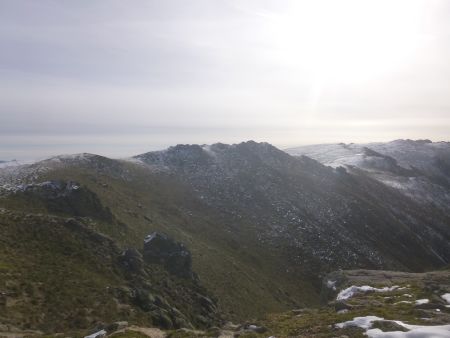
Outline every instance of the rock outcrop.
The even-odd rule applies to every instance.
[[[137,250],[133,248],[131,248],[124,251],[123,251],[119,258],[119,260],[122,266],[128,271],[132,273],[141,273],[143,270],[143,263],[144,265],[142,254]]]
[[[190,251],[186,248],[184,244],[175,241],[164,234],[154,232],[147,236],[144,241],[144,259],[147,263],[154,264],[161,264],[171,273],[179,277],[192,278],[194,275],[192,271],[192,260]]]

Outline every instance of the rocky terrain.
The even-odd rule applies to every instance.
[[[308,146],[286,149],[287,153],[296,156],[306,155],[328,166],[336,168],[341,167],[353,172],[361,170],[367,175],[388,186],[393,188],[408,197],[439,212],[450,213],[450,142],[432,142],[428,140],[397,140],[386,143],[350,144],[332,144]]]
[[[295,309],[290,312],[269,316],[255,324],[266,328],[265,334],[257,336],[296,337],[381,337],[385,338],[432,337],[450,337],[450,331],[450,271],[446,270],[423,273],[410,273],[390,271],[359,270],[331,272],[323,281],[322,295],[326,300],[326,305],[315,309]]]
[[[250,226],[259,242],[274,247],[282,247],[290,266],[300,266],[315,270],[305,272],[317,275],[331,267],[338,268],[363,267],[405,268],[414,269],[413,264],[435,266],[448,262],[449,213],[433,213],[409,198],[404,198],[396,191],[361,173],[350,174],[345,171],[331,169],[307,157],[294,158],[270,145],[248,142],[235,145],[216,144],[211,146],[177,146],[161,152],[153,152],[137,156],[143,163],[167,172],[181,179],[193,189],[207,205],[213,208],[235,226],[229,230],[239,231]],[[434,246],[423,246],[424,237],[429,239],[424,242],[433,242]],[[246,224],[238,229],[236,224]],[[396,250],[400,242],[402,249]]]
[[[184,327],[180,329],[162,329],[155,327],[133,325],[126,321],[113,322],[109,324],[100,324],[95,328],[73,332],[71,334],[88,338],[113,337],[118,338],[184,338],[215,337],[219,338],[242,337],[341,337],[404,338],[416,337],[423,338],[432,337],[445,338],[450,336],[450,270],[435,271],[424,273],[412,273],[377,270],[341,270],[330,273],[324,278],[322,289],[323,305],[315,308],[302,307],[276,314],[269,314],[260,318],[236,324],[224,321],[220,325],[212,326],[207,329],[194,329]],[[12,332],[0,332],[0,334],[10,337],[39,336],[37,331],[16,331]]]
[[[154,252],[153,246],[143,240],[141,248],[122,249],[111,238],[96,231],[94,222],[85,218],[69,218],[39,214],[27,214],[0,209],[0,231],[2,240],[0,273],[1,277],[0,288],[0,322],[3,326],[2,331],[22,329],[32,329],[41,332],[54,332],[76,330],[85,327],[94,327],[118,317],[145,325],[165,328],[196,327],[207,327],[219,323],[220,317],[215,303],[192,273],[190,263],[179,264],[180,270],[185,271],[181,278],[165,268],[163,262],[147,259],[147,252]],[[187,250],[170,250],[171,257],[184,256]],[[181,245],[164,236],[165,245],[176,247]],[[168,251],[162,250],[156,257],[164,259]]]
[[[144,335],[142,328],[157,327],[166,330],[163,334],[176,336],[191,335],[291,335],[276,323],[286,315],[286,325],[296,322],[297,330],[318,315],[327,326],[351,320],[351,316],[375,316],[391,320],[409,320],[409,324],[419,322],[411,316],[384,316],[370,307],[365,311],[356,302],[362,294],[352,298],[344,307],[355,307],[346,314],[335,311],[335,299],[340,289],[362,284],[350,272],[331,278],[329,273],[341,269],[369,269],[405,271],[419,273],[448,267],[450,256],[450,216],[445,199],[449,172],[447,168],[446,145],[419,141],[416,159],[404,142],[377,148],[347,146],[353,162],[334,164],[316,156],[290,155],[268,144],[250,141],[232,145],[178,145],[163,151],[145,153],[129,159],[117,160],[91,154],[65,155],[26,165],[8,166],[0,170],[0,323],[3,331],[87,334],[106,330],[107,335],[117,331],[119,326],[112,323],[126,321]],[[387,175],[392,180],[414,179],[422,181],[423,191],[436,192],[435,205],[387,182]],[[385,288],[393,284],[373,275],[367,285],[373,288]],[[428,295],[426,283],[415,282],[417,297]],[[432,156],[420,147],[438,148]],[[357,335],[364,331],[343,328],[342,336],[349,330]],[[332,336],[339,332],[332,330],[318,332]],[[376,291],[363,297],[382,297]],[[398,281],[402,288],[414,282]],[[308,336],[308,331],[298,331],[298,335]],[[227,321],[244,324],[226,326]],[[413,308],[417,304],[399,303]],[[266,317],[270,312],[283,314]],[[284,312],[302,308],[302,312]],[[266,318],[259,322],[254,318]]]

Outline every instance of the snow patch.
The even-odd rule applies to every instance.
[[[336,327],[341,329],[354,326],[359,327],[366,330],[365,334],[370,338],[450,338],[450,325],[425,326],[421,325],[413,325],[407,324],[401,321],[389,320],[375,316],[367,316],[365,317],[356,317],[352,320],[341,323],[335,324]],[[399,331],[387,331],[385,332],[379,329],[371,329],[374,321],[382,321],[394,323],[408,330],[407,332]]]
[[[334,325],[338,328],[344,328],[354,326],[359,327],[364,329],[368,329],[373,326],[372,325],[374,321],[384,320],[384,318],[382,318],[375,316],[368,316],[364,317],[355,317],[353,320],[340,323]]]
[[[157,235],[157,233],[155,232],[151,234],[146,236],[144,240],[144,243],[148,243],[152,241]]]
[[[425,304],[429,303],[429,299],[419,299],[415,301],[415,304],[418,305]]]
[[[336,299],[339,300],[345,300],[350,298],[357,294],[371,292],[387,292],[397,290],[398,286],[387,287],[381,288],[377,288],[366,285],[362,286],[350,286],[350,287],[339,292]]]
[[[400,325],[409,330],[406,332],[398,331],[384,332],[379,329],[370,329],[366,331],[366,335],[371,338],[446,338],[450,337],[450,325],[429,326],[413,325],[406,324],[400,321],[392,321],[399,325]]]
[[[327,288],[334,290],[336,290],[336,283],[337,281],[328,280],[326,284],[327,286]]]
[[[97,338],[106,336],[107,332],[105,330],[101,330],[97,332],[90,335],[83,337],[86,338]]]
[[[444,294],[440,297],[442,298],[448,303],[450,304],[450,293],[445,293],[447,294]]]

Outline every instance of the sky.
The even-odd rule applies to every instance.
[[[450,141],[450,0],[312,0],[308,1],[226,0],[100,0],[0,0],[0,160],[42,158],[63,153],[91,152],[113,157],[124,157],[181,143],[235,143],[251,139],[269,142],[281,148],[318,143],[387,141],[400,138]]]

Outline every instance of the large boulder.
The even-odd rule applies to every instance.
[[[119,258],[119,260],[122,266],[129,272],[135,273],[138,274],[143,272],[143,259],[141,253],[137,250],[133,248],[131,248],[124,251],[123,251]]]
[[[147,236],[144,241],[144,260],[149,263],[154,264],[161,264],[171,273],[180,277],[191,278],[193,277],[192,266],[192,259],[190,251],[181,243],[175,241],[164,234],[156,232],[154,232]]]

